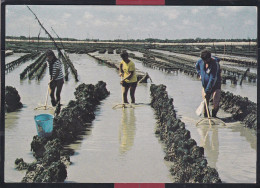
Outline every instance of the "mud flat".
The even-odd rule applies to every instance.
[[[152,101],[151,100],[151,105],[154,109],[156,115],[158,126],[156,130],[156,133],[166,146],[166,153],[165,160],[172,161],[174,164],[170,170],[176,183],[222,183],[218,173],[216,169],[209,167],[206,159],[204,155],[204,148],[198,146],[195,140],[190,137],[190,131],[185,128],[185,124],[181,120],[176,118],[176,111],[174,110],[173,99],[168,97],[168,94],[166,90],[166,86],[162,85],[156,85],[152,84],[150,88]]]
[[[71,100],[66,107],[62,109],[60,115],[54,118],[52,135],[48,137],[40,137],[37,135],[33,137],[33,141],[31,143],[31,149],[36,160],[35,162],[28,164],[21,158],[15,160],[16,169],[21,170],[27,170],[25,177],[21,180],[28,183],[35,182],[64,182],[67,176],[67,168],[70,163],[70,156],[74,153],[64,149],[65,145],[72,143],[78,139],[82,131],[84,131],[91,123],[96,118],[94,113],[101,100],[105,99],[110,93],[107,91],[105,82],[99,81],[95,86],[91,84],[87,85],[83,83],[79,85],[74,93],[76,100]]]

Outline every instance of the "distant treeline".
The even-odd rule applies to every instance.
[[[254,39],[212,39],[208,38],[204,39],[200,38],[192,39],[179,39],[171,40],[167,39],[165,40],[149,38],[147,39],[145,39],[145,41],[152,42],[156,42],[173,43],[190,43],[207,42],[226,42],[224,41],[229,42],[247,42],[251,41],[255,42],[258,40]]]
[[[165,40],[159,39],[150,38],[144,39],[128,39],[126,40],[122,39],[108,40],[90,39],[80,40],[72,38],[61,38],[61,40],[66,41],[92,41],[97,42],[97,41],[116,42],[141,42],[160,43],[189,43],[208,42],[257,42],[257,39],[215,39],[206,38],[206,39],[199,38],[193,39],[174,39],[176,40],[164,39]],[[6,36],[6,39],[10,39],[29,40],[38,40],[38,37],[34,37],[18,36],[20,37],[14,36]],[[39,37],[39,40],[49,40],[49,38],[47,37]],[[58,37],[53,39],[59,41]]]
[[[38,37],[33,37],[19,36],[20,37],[14,36],[8,36],[4,37],[7,39],[11,39],[26,40],[33,40],[37,41],[38,39]],[[67,41],[77,41],[77,39],[71,38],[62,38],[62,40]],[[47,37],[39,37],[39,40],[51,40]],[[54,40],[60,41],[59,40],[58,38],[54,38]]]

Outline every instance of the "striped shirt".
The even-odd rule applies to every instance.
[[[62,65],[61,63],[58,59],[51,65],[53,66],[52,69],[52,75],[50,71],[49,73],[51,77],[52,80],[55,75],[58,69],[59,71],[60,69],[58,77],[54,80],[58,80],[64,78],[62,69]],[[48,61],[47,60],[48,69],[50,65]]]

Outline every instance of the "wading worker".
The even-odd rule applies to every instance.
[[[49,70],[50,78],[49,87],[49,91],[51,99],[52,106],[57,106],[55,105],[60,104],[60,96],[62,88],[64,83],[64,79],[61,62],[57,59],[53,51],[51,50],[46,51],[47,63]],[[56,91],[56,100],[55,97],[55,89]]]
[[[216,117],[216,115],[219,109],[219,105],[221,93],[221,72],[219,62],[220,61],[217,57],[213,57],[211,56],[211,52],[208,50],[205,50],[201,51],[201,58],[197,61],[195,66],[198,74],[200,77],[202,84],[203,89],[202,90],[202,95],[203,99],[206,98],[207,104],[208,106],[211,95],[212,95],[213,101],[212,117]],[[204,103],[204,117],[207,117],[206,105]]]
[[[123,101],[124,103],[128,103],[127,96],[129,88],[130,90],[131,103],[134,104],[135,102],[135,92],[137,85],[137,78],[136,74],[135,65],[128,57],[128,53],[125,51],[123,51],[120,55],[122,59],[122,60],[120,63],[119,70],[119,74],[122,78],[120,84],[122,85]]]

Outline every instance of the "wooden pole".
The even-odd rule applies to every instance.
[[[52,27],[51,28],[58,38],[59,39],[64,50],[65,52],[65,48],[63,44],[62,40],[54,30]]]
[[[46,98],[44,108],[45,106],[45,111],[47,107],[48,96],[49,94],[49,85],[48,85]]]
[[[38,35],[38,39],[37,50],[38,53],[39,43],[41,30],[41,27]]]
[[[210,128],[212,127],[210,119],[209,111],[206,98],[204,96],[205,107],[206,105],[206,110],[209,122]],[[205,90],[203,87],[204,93],[205,95]]]
[[[209,111],[206,98],[204,98],[204,100],[206,107],[207,114],[210,127],[211,128],[212,127],[210,119]]]
[[[57,50],[60,56],[62,56],[65,60],[65,58],[57,44],[54,39],[50,34],[45,28],[40,21],[36,15],[29,7],[28,5],[27,7],[30,11],[35,17],[35,18],[38,22],[41,27],[53,42],[53,43]]]

